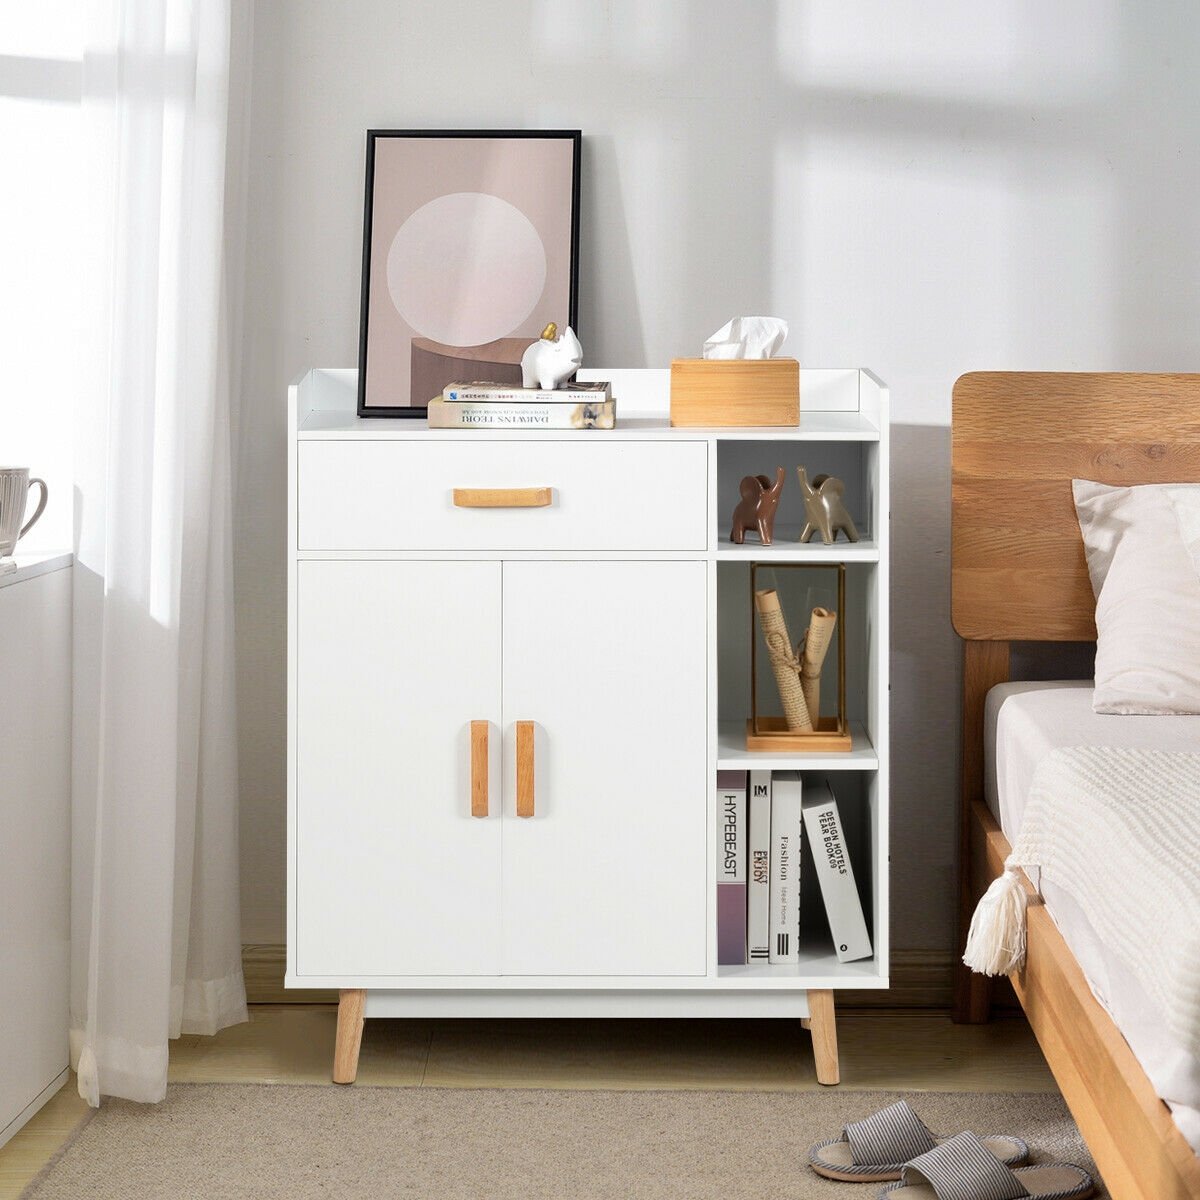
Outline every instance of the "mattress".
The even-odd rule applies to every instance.
[[[989,691],[985,711],[985,800],[1011,844],[1020,828],[1033,776],[1038,764],[1054,749],[1079,746],[1103,746],[1197,752],[1200,748],[1200,716],[1136,716],[1096,714],[1092,709],[1091,681],[1003,683]],[[1170,1106],[1177,1125],[1195,1151],[1200,1154],[1200,1063],[1169,1036],[1161,1013],[1117,956],[1110,952],[1070,895],[1046,880],[1041,888],[1046,907],[1087,978],[1094,995],[1112,1017],[1162,1099]]]

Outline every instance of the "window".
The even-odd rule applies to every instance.
[[[42,0],[12,7],[0,24],[0,154],[6,186],[0,189],[0,465],[26,466],[49,483],[50,499],[45,515],[19,547],[23,553],[69,548],[72,541],[72,435],[83,337],[81,264],[83,260],[84,144],[81,109],[83,0]]]

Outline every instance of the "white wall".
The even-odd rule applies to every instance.
[[[578,127],[585,130],[580,328],[589,363],[663,366],[736,313],[777,313],[792,321],[790,349],[808,366],[869,365],[892,385],[895,427],[893,644],[895,945],[904,948],[948,948],[952,934],[959,648],[949,623],[949,405],[954,378],[972,368],[1196,370],[1200,356],[1200,105],[1196,104],[1200,10],[1189,1],[897,0],[720,3],[695,0],[526,0],[510,3],[258,0],[255,17],[247,308],[237,553],[242,735],[245,938],[281,942],[284,864],[284,385],[308,366],[356,363],[364,132],[369,127]]]

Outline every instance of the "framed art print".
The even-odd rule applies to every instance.
[[[360,416],[425,417],[427,405],[448,383],[484,380],[521,385],[520,355],[550,322],[577,327],[577,267],[579,228],[580,131],[374,131],[368,131],[359,365],[358,411]]]

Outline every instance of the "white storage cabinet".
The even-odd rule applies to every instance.
[[[357,418],[355,371],[312,370],[289,388],[288,987],[336,987],[341,993],[334,1079],[353,1081],[364,1016],[780,1016],[811,1023],[821,1081],[837,1082],[833,990],[887,987],[887,390],[865,370],[802,371],[802,424],[790,429],[670,429],[665,371],[589,372],[615,380],[620,421],[616,432],[429,431],[424,421]],[[716,966],[715,771],[756,766],[847,772],[848,800],[864,829],[875,958],[843,965],[819,938],[794,966]],[[754,754],[745,750],[747,615],[739,605],[753,560],[850,563],[856,611],[846,616],[854,748],[849,754]],[[799,545],[796,464],[844,475],[863,537],[859,544]],[[772,548],[728,543],[728,522],[741,474],[783,464],[791,476]]]

